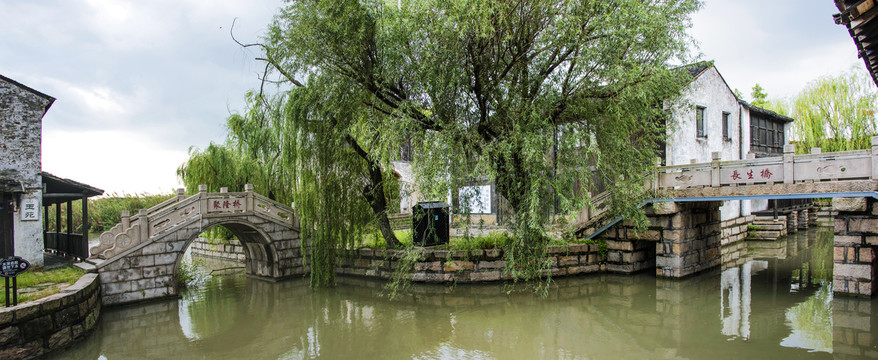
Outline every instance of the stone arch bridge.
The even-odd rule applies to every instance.
[[[135,217],[123,212],[121,223],[101,235],[99,244],[91,249],[90,263],[95,264],[100,277],[104,304],[119,304],[178,295],[178,286],[176,276],[183,254],[191,242],[205,230],[220,225],[230,230],[241,242],[246,259],[245,266],[247,275],[274,280],[300,275],[308,271],[304,263],[301,251],[300,226],[291,208],[253,192],[253,186],[248,184],[244,192],[230,193],[224,189],[219,193],[207,193],[205,185],[200,185],[198,194],[186,196],[180,188],[176,196],[147,210],[140,210]]]

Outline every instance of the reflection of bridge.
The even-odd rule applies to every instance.
[[[834,198],[836,235],[835,240],[836,256],[834,292],[871,295],[873,291],[874,245],[878,245],[878,137],[872,137],[872,149],[840,152],[795,155],[793,145],[785,145],[783,156],[720,162],[718,153],[713,154],[713,161],[708,163],[661,167],[650,177],[648,187],[655,193],[655,198],[647,202],[646,212],[650,223],[647,231],[636,231],[631,224],[608,218],[603,194],[596,196],[593,209],[584,210],[577,220],[580,234],[588,238],[597,237],[607,240],[610,250],[619,250],[618,262],[611,268],[624,273],[655,267],[657,276],[683,277],[720,264],[721,258],[719,249],[722,235],[719,210],[722,201],[737,200]],[[613,255],[608,261],[612,262],[617,258]]]
[[[123,213],[122,222],[100,236],[100,243],[91,249],[92,256],[89,260],[96,264],[101,280],[104,304],[116,304],[177,295],[176,275],[184,252],[192,241],[202,232],[217,225],[227,228],[241,241],[246,258],[246,274],[273,279],[283,278],[301,274],[307,271],[302,259],[299,226],[292,209],[253,192],[253,185],[245,185],[245,192],[235,193],[207,193],[205,185],[201,185],[197,194],[185,197],[181,188],[177,196],[131,217]]]

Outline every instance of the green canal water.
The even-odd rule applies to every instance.
[[[310,291],[306,279],[272,283],[237,275],[212,277],[187,291],[180,299],[123,307],[105,309],[94,333],[86,340],[50,358],[57,359],[587,359],[774,359],[878,357],[878,317],[871,313],[878,303],[869,299],[834,297],[831,292],[832,232],[812,230],[775,242],[750,242],[723,249],[724,266],[684,280],[662,280],[647,272],[631,276],[603,274],[559,279],[545,299],[501,285],[414,285],[412,297],[393,301],[381,295],[383,283],[359,278],[340,278],[338,288]]]

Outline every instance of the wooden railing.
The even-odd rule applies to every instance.
[[[43,236],[44,242],[44,248],[47,250],[62,253],[66,255],[84,259],[88,257],[88,240],[81,234],[69,233],[44,232]]]

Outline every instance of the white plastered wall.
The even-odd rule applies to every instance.
[[[743,119],[742,107],[715,67],[711,67],[703,72],[684,89],[681,102],[672,109],[674,115],[668,130],[668,141],[666,151],[666,165],[689,164],[693,159],[697,163],[706,163],[712,161],[712,152],[719,152],[721,161],[741,159],[746,152],[742,145],[749,144],[749,116]],[[742,216],[741,201],[727,201],[720,208],[722,221]],[[705,137],[697,137],[695,106],[704,106]],[[723,113],[729,113],[729,129],[728,138],[723,138],[722,127]],[[746,124],[743,132],[742,123]],[[746,142],[741,141],[746,137]]]

